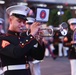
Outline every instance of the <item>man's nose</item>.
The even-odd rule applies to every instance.
[[[25,23],[23,22],[21,22],[21,26],[25,26]]]

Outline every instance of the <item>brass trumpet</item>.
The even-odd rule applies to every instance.
[[[63,36],[67,35],[68,31],[68,26],[66,22],[62,22],[59,26],[60,27],[54,27],[50,25],[51,26],[45,27],[41,26],[40,31],[43,31],[41,32],[43,33],[39,32],[39,34],[40,36],[45,37],[50,37],[54,35],[54,31],[59,30]]]
[[[51,25],[49,26],[41,25],[41,28],[39,30],[37,35],[43,37],[50,37],[54,35],[54,31],[59,30],[64,37],[68,32],[68,26],[66,22],[62,22],[59,26],[60,27],[54,27]],[[29,30],[25,28],[21,28],[21,30],[23,30],[24,32],[24,30],[28,31]]]
[[[54,33],[52,26],[44,28],[40,28],[40,31],[41,31],[43,32],[41,33],[42,32],[39,33],[40,36],[45,37],[49,37],[53,36],[53,31]]]

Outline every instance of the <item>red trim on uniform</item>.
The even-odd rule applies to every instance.
[[[19,44],[22,48],[26,45],[29,44],[33,39],[34,41],[34,38],[29,41],[30,42],[24,43],[24,45],[20,44]]]

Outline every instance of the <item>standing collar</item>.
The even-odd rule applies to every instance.
[[[8,31],[7,33],[11,35],[20,36],[20,32],[17,32],[9,30]]]
[[[24,32],[22,33],[9,30],[8,29],[8,34],[18,36],[27,36],[26,32]]]

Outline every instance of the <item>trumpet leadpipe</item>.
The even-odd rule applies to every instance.
[[[20,30],[28,30],[30,28],[20,28]]]
[[[51,28],[40,28],[40,30],[51,30]]]

